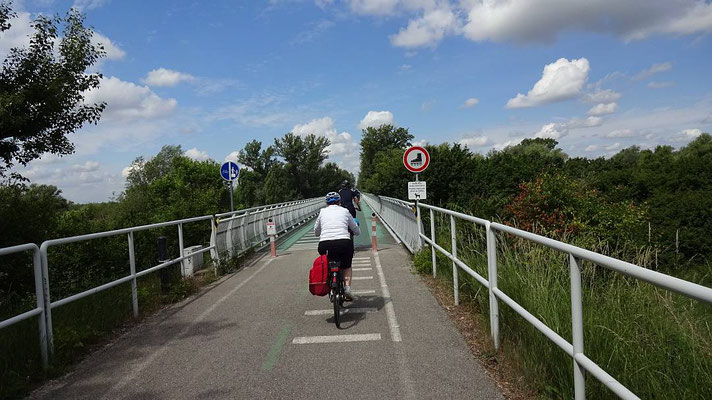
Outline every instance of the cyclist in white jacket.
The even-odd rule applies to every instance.
[[[345,299],[350,302],[353,298],[351,292],[351,285],[352,271],[351,267],[354,250],[352,235],[360,235],[360,229],[347,209],[340,206],[340,195],[335,192],[329,192],[326,196],[327,207],[321,209],[316,221],[314,229],[315,235],[319,237],[318,251],[320,255],[328,254],[330,260],[340,261],[342,272],[343,270]]]

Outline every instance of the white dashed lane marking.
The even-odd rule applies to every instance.
[[[370,313],[374,313],[378,311],[376,308],[346,308],[341,311],[343,315],[344,314],[357,314]],[[309,316],[325,315],[329,315],[333,314],[333,309],[327,309],[325,310],[309,310],[304,313],[304,315]]]
[[[311,344],[334,343],[356,342],[381,340],[381,333],[373,333],[371,334],[363,334],[341,335],[320,336],[300,337],[293,338],[292,344]]]

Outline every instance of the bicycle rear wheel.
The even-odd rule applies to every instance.
[[[337,291],[337,293],[334,297],[333,305],[334,311],[334,319],[336,327],[340,329],[340,310],[341,306],[340,297],[341,297],[339,293]]]

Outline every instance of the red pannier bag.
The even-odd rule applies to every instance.
[[[318,296],[324,296],[329,293],[328,274],[328,260],[326,255],[322,255],[316,258],[309,273],[309,290],[311,294]]]

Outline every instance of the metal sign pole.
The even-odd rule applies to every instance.
[[[233,199],[233,181],[234,180],[230,179],[229,184],[230,198],[230,202],[231,212],[235,211],[234,210]]]
[[[421,212],[419,206],[419,196],[416,196],[415,204],[416,208],[416,220],[418,232],[418,250],[423,247],[422,246],[422,238],[420,237],[421,231]],[[417,172],[415,175],[415,181],[417,182],[419,181]]]

